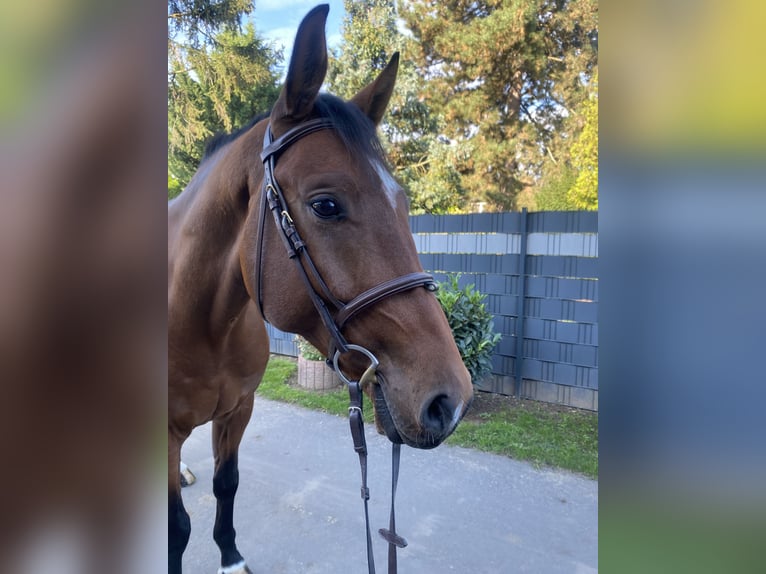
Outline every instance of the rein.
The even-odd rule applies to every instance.
[[[258,281],[258,305],[264,319],[261,285],[264,231],[267,211],[271,212],[279,235],[290,259],[294,261],[312,302],[331,338],[327,362],[338,374],[349,390],[349,421],[355,450],[359,456],[362,480],[361,494],[364,504],[369,574],[375,574],[374,557],[369,523],[368,502],[370,496],[367,484],[367,449],[363,424],[363,390],[367,385],[378,384],[376,375],[378,360],[371,352],[363,347],[348,343],[342,333],[343,328],[356,314],[390,296],[420,287],[435,291],[437,287],[432,276],[422,272],[414,272],[391,279],[367,290],[345,303],[335,297],[313,262],[289,212],[283,192],[275,176],[276,161],[282,152],[302,137],[320,130],[333,128],[333,123],[326,119],[313,119],[293,128],[275,140],[269,123],[266,129],[263,149],[260,156],[264,166],[264,181],[260,199],[257,244],[259,276]],[[379,534],[389,543],[388,562],[388,574],[397,573],[396,549],[405,547],[408,543],[395,532],[395,516],[394,503],[399,471],[400,443],[392,441],[392,491],[389,529],[380,529]],[[341,355],[353,351],[360,352],[370,360],[370,365],[358,381],[351,381],[344,376],[338,365]],[[336,310],[335,316],[331,313],[329,305]]]
[[[364,504],[368,565],[369,574],[375,574],[375,570],[368,508],[369,492],[367,485],[367,447],[364,431],[363,408],[363,391],[366,386],[372,384],[377,384],[376,371],[378,364],[377,358],[365,348],[355,345],[348,345],[349,349],[365,354],[371,361],[370,367],[365,371],[359,381],[351,381],[345,377],[338,365],[340,353],[336,352],[333,362],[333,366],[341,379],[348,387],[350,397],[349,420],[354,447],[359,457],[362,483],[361,494]],[[392,441],[392,489],[389,528],[378,531],[382,538],[389,543],[388,560],[388,574],[397,574],[397,560],[396,549],[407,547],[407,541],[395,532],[395,498],[398,480],[401,447],[401,443]]]

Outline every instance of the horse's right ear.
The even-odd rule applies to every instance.
[[[392,95],[396,79],[399,62],[399,53],[395,52],[386,67],[380,73],[375,80],[354,96],[350,101],[358,106],[372,121],[377,126],[381,121]]]
[[[325,25],[329,8],[329,4],[322,4],[311,10],[303,19],[297,32],[286,80],[278,100],[272,112],[272,120],[283,119],[289,121],[300,121],[312,110],[314,101],[324,80],[328,66]]]

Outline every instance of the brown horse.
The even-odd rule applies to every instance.
[[[376,385],[368,393],[374,395],[377,425],[391,440],[419,448],[435,448],[453,431],[472,399],[472,386],[438,302],[428,288],[432,279],[423,273],[408,224],[406,196],[388,170],[375,130],[388,104],[398,68],[398,54],[372,83],[347,102],[319,91],[328,66],[324,28],[328,9],[325,4],[312,10],[300,25],[283,90],[271,113],[239,131],[213,141],[187,189],[169,205],[168,305],[169,413],[169,573],[179,573],[191,526],[180,495],[179,466],[181,445],[195,427],[212,420],[215,463],[213,487],[218,504],[213,535],[221,551],[222,572],[250,572],[236,547],[232,518],[234,497],[238,484],[237,456],[239,443],[251,415],[254,396],[270,355],[264,319],[285,331],[299,333],[336,362],[349,377],[358,377],[369,367],[368,354],[377,357]]]

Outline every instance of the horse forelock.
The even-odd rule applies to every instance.
[[[375,159],[385,164],[385,153],[376,132],[376,128],[370,119],[356,106],[333,95],[325,93],[318,96],[315,103],[315,108],[319,117],[329,119],[333,124],[334,131],[338,134],[344,145],[349,151],[361,154],[371,160]]]
[[[376,128],[370,119],[355,105],[329,94],[321,94],[317,99],[317,109],[321,117],[330,119],[333,123],[334,130],[340,138],[347,150],[353,154],[365,158],[367,163],[379,180],[383,191],[392,208],[396,209],[398,199],[403,191],[401,186],[392,173],[383,148],[377,135]]]

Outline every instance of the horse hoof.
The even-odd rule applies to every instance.
[[[218,574],[252,574],[252,572],[247,566],[244,560],[237,563],[229,566],[223,567],[218,568]]]

